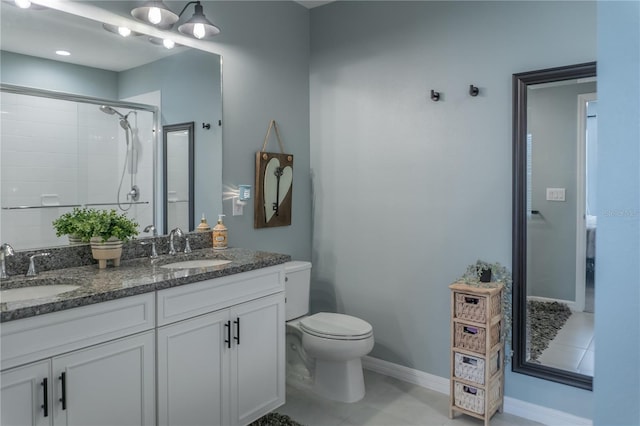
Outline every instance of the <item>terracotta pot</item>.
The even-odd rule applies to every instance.
[[[91,242],[92,253],[94,259],[98,260],[99,269],[105,269],[107,265],[107,260],[112,260],[115,267],[119,266],[122,252],[123,242],[115,237],[112,237],[103,242],[100,237],[93,237],[90,242]]]

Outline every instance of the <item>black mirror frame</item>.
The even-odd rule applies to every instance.
[[[593,377],[526,361],[526,331],[527,293],[526,282],[527,236],[526,185],[527,171],[526,167],[527,151],[526,137],[527,127],[527,89],[528,85],[592,77],[597,75],[595,62],[580,64],[513,74],[513,144],[512,221],[513,320],[513,352],[512,371],[588,390],[593,390]]]
[[[183,123],[163,126],[163,207],[163,233],[168,235],[168,197],[167,184],[168,146],[168,133],[179,131],[189,131],[188,143],[189,191],[189,201],[188,205],[189,223],[189,227],[188,231],[193,231],[195,226],[194,213],[194,178],[195,174],[194,167],[195,124],[194,122]]]

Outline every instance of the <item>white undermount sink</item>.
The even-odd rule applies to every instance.
[[[40,285],[38,286],[32,286],[15,288],[3,290],[0,290],[0,302],[13,302],[33,299],[37,299],[50,297],[77,289],[80,286],[74,285]]]
[[[201,260],[194,260],[178,262],[162,265],[161,266],[162,268],[173,269],[180,269],[201,268],[219,266],[230,263],[232,262],[228,260],[214,259],[205,259]]]

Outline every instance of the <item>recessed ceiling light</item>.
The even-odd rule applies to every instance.
[[[58,55],[63,56],[67,56],[71,55],[71,53],[65,50],[57,50],[55,53]]]

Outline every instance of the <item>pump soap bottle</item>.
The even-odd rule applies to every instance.
[[[206,232],[211,231],[211,229],[205,217],[204,213],[203,212],[200,224],[197,226],[196,231],[199,232]]]
[[[223,224],[223,220],[224,214],[219,214],[218,222],[213,229],[213,250],[222,250],[227,248],[227,237],[228,235],[226,226]]]

